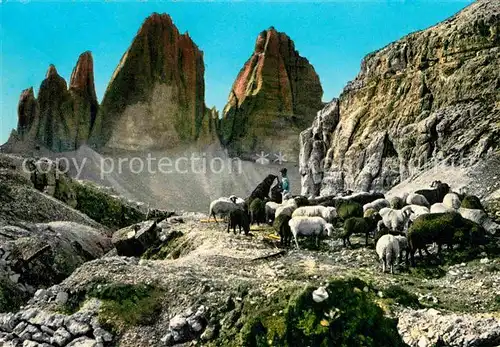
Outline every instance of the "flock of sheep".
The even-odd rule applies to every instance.
[[[403,254],[415,265],[414,256],[417,250],[422,258],[422,249],[429,256],[427,245],[437,243],[439,253],[444,244],[451,250],[456,243],[462,247],[473,246],[485,243],[489,235],[494,234],[500,227],[489,218],[478,198],[474,196],[451,191],[448,184],[437,181],[433,182],[430,189],[424,189],[387,200],[383,194],[375,192],[362,192],[358,193],[346,192],[338,196],[314,198],[276,194],[279,190],[279,183],[272,187],[276,176],[270,174],[257,187],[247,199],[232,196],[215,200],[210,205],[209,215],[216,219],[216,215],[228,216],[228,232],[232,229],[236,234],[236,227],[248,234],[251,224],[272,223],[280,238],[281,246],[289,246],[292,236],[298,249],[297,236],[315,237],[317,246],[321,237],[334,236],[334,225],[343,226],[339,235],[346,247],[351,245],[349,238],[354,234],[364,234],[366,246],[370,236],[375,239],[375,248],[381,262],[383,272],[388,268],[394,274],[394,265],[403,260]]]

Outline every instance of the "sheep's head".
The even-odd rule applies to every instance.
[[[234,195],[232,195],[228,198],[234,203],[236,203],[237,197]]]
[[[325,230],[327,231],[327,235],[328,237],[332,237],[334,233],[334,229],[332,224],[328,223],[326,223],[325,226]]]
[[[405,222],[409,219],[413,212],[413,209],[412,211],[411,206],[405,206],[401,211],[402,214],[405,221]]]

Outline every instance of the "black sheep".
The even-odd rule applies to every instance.
[[[441,203],[443,200],[446,194],[450,193],[450,189],[449,185],[440,181],[434,181],[431,185],[432,189],[423,189],[415,191],[416,192],[413,193],[422,195],[426,198],[430,205],[437,203]]]
[[[244,211],[240,209],[238,209],[231,212],[230,212],[228,225],[227,232],[231,232],[230,231],[231,226],[233,229],[233,233],[236,234],[236,226],[240,227],[239,228],[239,233],[241,233],[243,227],[244,235],[248,235],[250,228],[249,219],[248,214]]]

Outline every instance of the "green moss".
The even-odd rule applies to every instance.
[[[421,307],[418,298],[415,294],[410,293],[403,288],[397,285],[392,285],[385,289],[384,294],[385,297],[391,299],[400,304],[406,307],[419,308]]]
[[[313,286],[305,289],[290,289],[290,296],[283,292],[276,293],[270,301],[260,305],[261,310],[243,310],[239,322],[244,321],[241,331],[238,337],[238,343],[232,345],[249,346],[380,346],[404,346],[394,321],[384,316],[382,309],[375,302],[375,295],[371,292],[366,293],[362,289],[368,285],[360,279],[332,280],[326,288],[329,298],[318,304],[312,298]]]
[[[149,248],[142,256],[143,259],[162,260],[170,257],[176,259],[174,258],[178,258],[181,253],[186,250],[189,244],[187,243],[185,238],[182,238],[183,234],[182,232],[177,232],[173,231],[170,235],[169,239],[157,246]]]
[[[99,312],[98,317],[101,323],[116,333],[122,332],[124,328],[132,326],[148,325],[154,323],[160,310],[163,296],[163,291],[155,285],[142,284],[107,283],[102,280],[97,280],[88,286],[87,290],[77,292],[72,294],[65,306],[61,308],[61,312],[69,314],[77,312],[86,300],[90,298],[96,298],[102,301],[102,305]]]
[[[87,215],[96,221],[112,229],[119,229],[139,222],[145,220],[145,214],[134,208],[125,204],[118,199],[111,197],[95,188],[88,185],[78,184],[74,185],[77,200],[76,209]]]
[[[481,203],[479,198],[476,196],[470,195],[466,195],[462,201],[461,206],[462,208],[475,209],[479,209],[484,210],[484,208]]]
[[[340,219],[345,220],[352,217],[363,217],[363,209],[361,205],[355,202],[341,202],[337,207],[337,212]]]

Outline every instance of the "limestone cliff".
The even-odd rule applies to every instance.
[[[271,28],[260,33],[257,39],[253,54],[240,71],[233,85],[228,102],[224,109],[221,127],[221,140],[231,153],[241,155],[251,155],[259,151],[273,152],[282,151],[295,158],[299,152],[295,142],[300,130],[312,121],[314,115],[323,105],[321,100],[323,91],[318,76],[310,63],[296,51],[293,41],[285,34]]]
[[[91,134],[90,142],[94,147],[127,150],[166,149],[193,142],[198,139],[205,117],[204,92],[204,71],[203,54],[194,43],[187,33],[181,35],[168,15],[155,13],[146,19],[115,71],[106,91]]]
[[[347,188],[358,190],[387,189],[401,181],[440,162],[457,165],[470,165],[487,156],[498,154],[500,136],[500,2],[493,0],[479,0],[449,19],[429,29],[411,34],[364,58],[359,75],[346,86],[340,97],[328,105],[319,113],[310,128],[301,133],[300,169],[302,177],[302,194],[319,195],[333,194]]]

